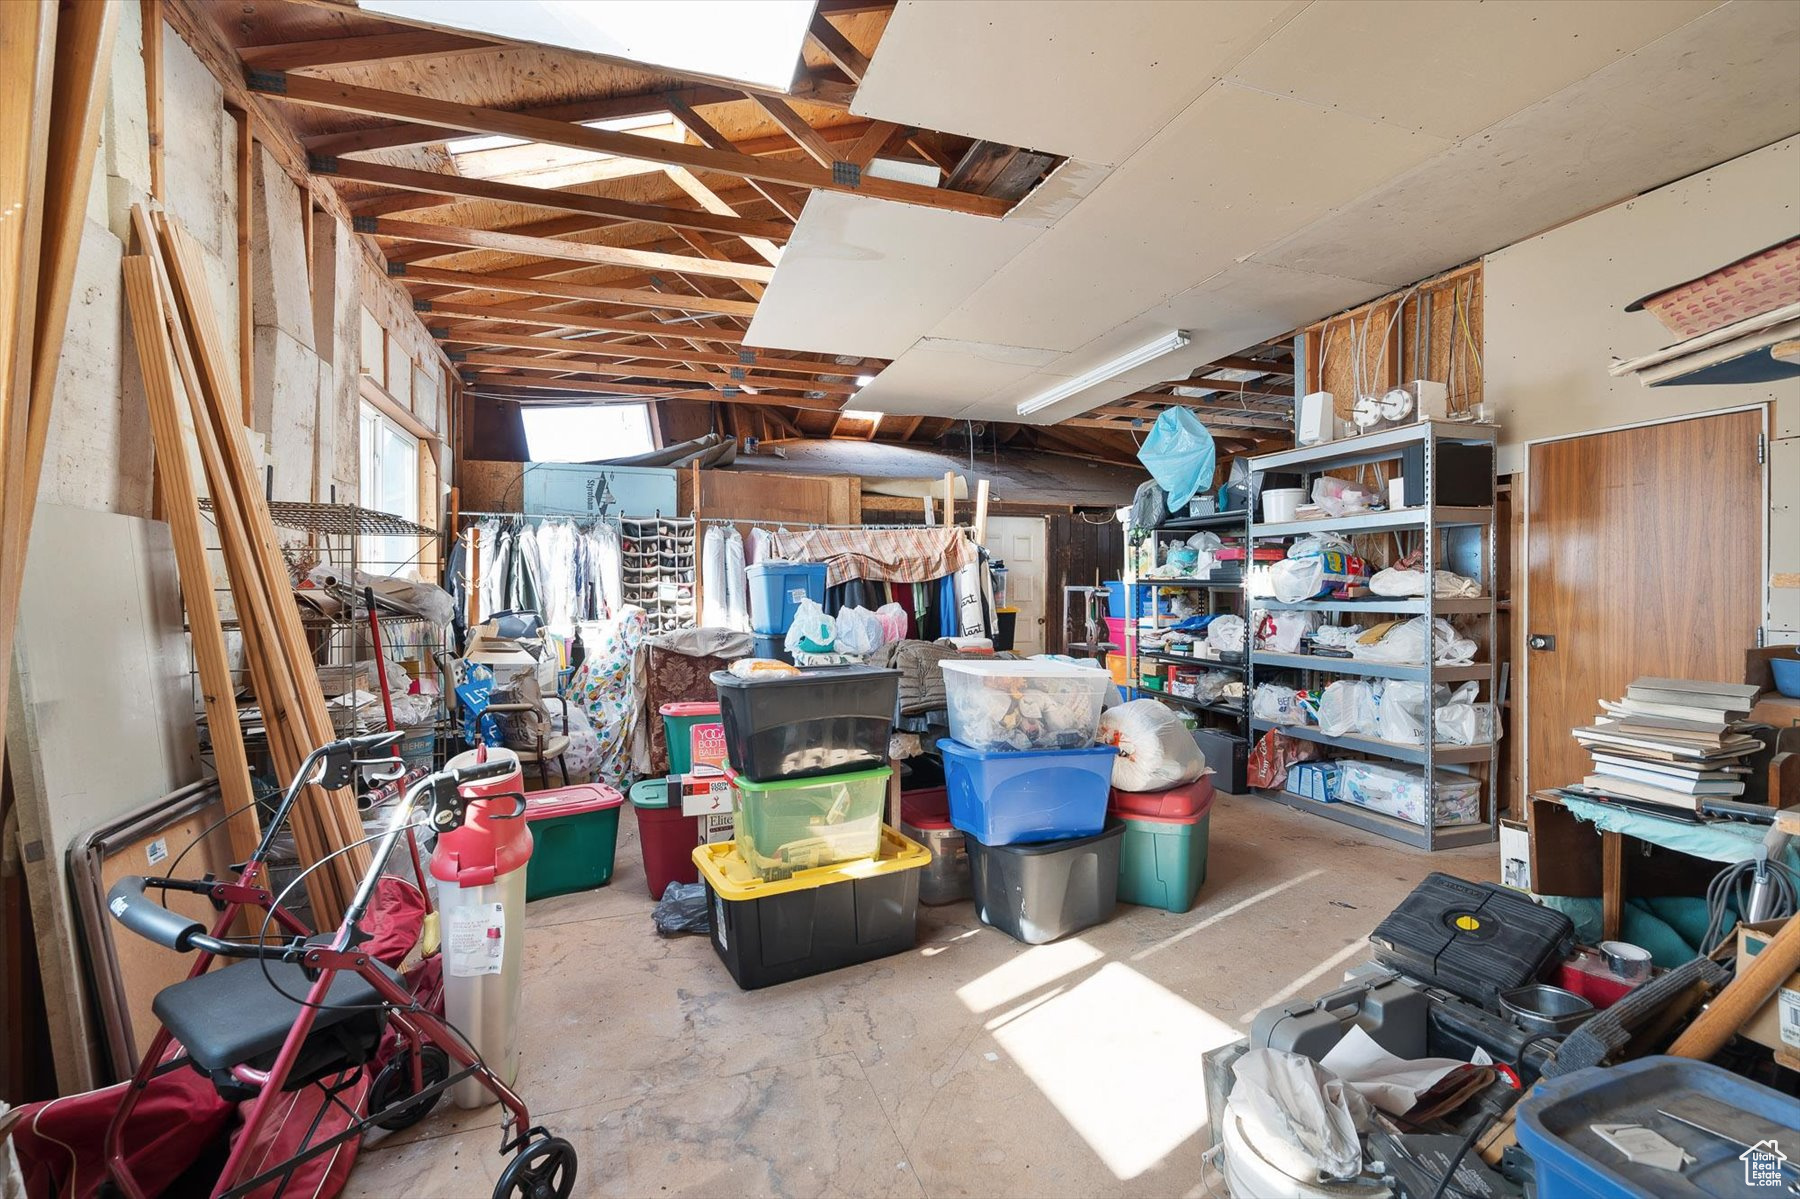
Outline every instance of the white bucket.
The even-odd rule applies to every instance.
[[[1294,520],[1297,508],[1302,503],[1305,493],[1302,489],[1296,488],[1267,489],[1261,493],[1261,500],[1264,523],[1281,523]]]

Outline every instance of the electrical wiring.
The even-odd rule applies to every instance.
[[[1758,858],[1747,859],[1727,866],[1718,872],[1709,883],[1706,894],[1708,921],[1697,956],[1708,957],[1724,944],[1727,934],[1726,921],[1733,908],[1740,917],[1748,910],[1750,890],[1760,865],[1766,865],[1774,898],[1772,918],[1792,916],[1800,911],[1800,876],[1784,862],[1762,859],[1760,853]]]

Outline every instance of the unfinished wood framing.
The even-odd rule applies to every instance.
[[[1358,394],[1379,395],[1403,382],[1423,378],[1448,384],[1450,413],[1460,415],[1473,411],[1483,400],[1482,338],[1482,264],[1475,262],[1317,323],[1302,331],[1307,392],[1322,390],[1332,393],[1339,418],[1349,420]]]

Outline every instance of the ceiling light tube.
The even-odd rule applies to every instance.
[[[1189,343],[1191,337],[1186,331],[1174,330],[1098,367],[1018,404],[1017,413],[1021,416],[1029,415],[1098,385],[1183,347]]]

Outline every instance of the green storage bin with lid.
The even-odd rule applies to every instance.
[[[1204,781],[1157,793],[1134,793],[1112,790],[1108,813],[1123,822],[1125,830],[1120,852],[1118,898],[1122,902],[1180,913],[1190,911],[1205,880],[1209,837],[1210,809],[1215,799],[1211,783]]]
[[[613,872],[622,794],[607,785],[587,784],[527,794],[526,816],[534,846],[527,864],[526,901],[598,888],[609,882]]]
[[[702,725],[722,725],[720,703],[716,702],[684,702],[664,704],[658,710],[664,724],[669,771],[672,776],[684,775],[692,770],[692,738],[694,727]]]
[[[891,767],[762,784],[742,778],[729,765],[725,771],[733,783],[734,841],[739,856],[764,880],[784,879],[795,872],[875,856],[882,846],[882,820],[887,798]]]

